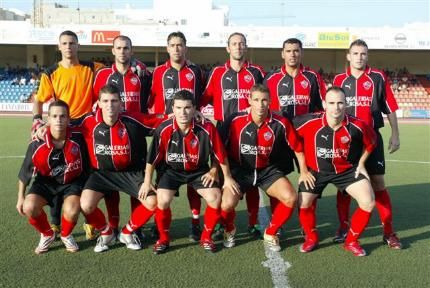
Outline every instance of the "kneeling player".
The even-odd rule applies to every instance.
[[[271,221],[264,234],[264,240],[272,251],[280,251],[279,240],[276,234],[278,230],[291,216],[297,197],[295,190],[281,168],[282,162],[287,160],[280,156],[286,147],[290,146],[294,150],[300,165],[300,182],[304,181],[307,186],[313,184],[313,177],[308,171],[306,167],[303,152],[303,146],[290,121],[281,116],[273,114],[269,110],[270,101],[269,90],[264,86],[259,84],[252,87],[249,102],[251,109],[250,113],[242,112],[233,115],[226,123],[226,130],[223,134],[226,141],[226,146],[231,164],[233,175],[240,185],[240,192],[257,193],[259,192],[246,192],[256,186],[265,190],[268,195],[280,201],[274,209]],[[235,235],[236,229],[234,224],[235,214],[235,208],[243,193],[232,193],[224,191],[222,199],[222,220],[225,225],[224,240],[224,246],[228,248],[235,246]]]
[[[296,117],[294,121],[298,134],[303,138],[307,165],[316,179],[315,186],[310,188],[299,184],[299,219],[305,234],[305,241],[300,247],[300,251],[305,253],[314,250],[318,244],[318,235],[316,229],[316,222],[315,209],[311,208],[312,203],[323,191],[327,184],[332,183],[340,190],[344,190],[356,200],[359,206],[352,217],[350,228],[345,241],[344,248],[357,256],[365,256],[366,252],[359,244],[358,239],[368,223],[373,208],[375,204],[373,191],[369,181],[365,165],[366,160],[376,145],[376,136],[373,130],[360,120],[345,114],[346,103],[343,88],[333,87],[328,89],[324,103],[325,112],[312,114]]]
[[[204,229],[201,235],[200,244],[206,251],[215,252],[215,246],[211,238],[211,234],[220,217],[221,192],[216,179],[217,172],[216,165],[212,164],[213,168],[209,168],[208,162],[210,157],[219,163],[223,172],[225,189],[238,192],[238,186],[231,176],[223,144],[215,127],[209,120],[202,124],[194,122],[193,118],[195,111],[195,101],[192,93],[186,90],[181,90],[174,95],[172,107],[173,107],[174,118],[166,120],[155,131],[147,161],[145,179],[141,195],[145,197],[152,189],[151,185],[153,173],[158,163],[164,168],[159,178],[157,190],[157,206],[155,218],[160,237],[154,246],[153,250],[155,254],[164,253],[169,247],[170,240],[169,231],[172,218],[170,204],[175,194],[182,184],[189,184],[208,202],[204,217]]]
[[[55,239],[55,234],[50,226],[43,208],[46,204],[52,206],[54,197],[64,197],[63,212],[61,223],[61,239],[68,252],[77,252],[79,248],[71,233],[77,221],[80,211],[80,195],[87,176],[87,171],[84,167],[88,161],[85,143],[81,136],[68,130],[69,119],[69,107],[65,102],[58,100],[51,103],[48,110],[48,122],[50,126],[45,135],[44,140],[31,142],[29,146],[19,174],[17,210],[19,214],[27,216],[31,225],[41,233],[40,243],[35,250],[36,255],[47,252],[51,244]],[[29,192],[25,195],[25,191],[32,177],[33,171],[37,173]]]

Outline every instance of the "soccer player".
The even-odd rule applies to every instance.
[[[352,252],[356,256],[365,256],[366,252],[359,244],[358,239],[369,222],[372,210],[375,204],[373,192],[365,166],[365,162],[376,145],[376,135],[371,127],[362,121],[345,114],[346,106],[345,94],[342,88],[334,86],[328,89],[324,103],[325,112],[304,115],[294,118],[294,124],[298,133],[303,139],[307,166],[316,179],[313,187],[306,187],[302,182],[299,186],[299,219],[305,234],[305,241],[300,247],[300,251],[304,253],[310,252],[316,248],[319,240],[316,228],[316,215],[312,204],[322,193],[325,187],[330,183],[334,184],[340,191],[345,191],[355,199],[359,206],[352,217],[350,229],[347,234],[344,246],[345,250]]]
[[[265,78],[263,83],[267,86],[270,92],[271,100],[270,111],[280,111],[283,116],[291,120],[296,116],[305,114],[311,112],[322,111],[322,100],[324,99],[326,90],[324,82],[317,72],[309,68],[305,68],[302,64],[303,52],[303,46],[301,40],[294,38],[289,38],[283,42],[281,54],[284,63],[281,68],[268,74]],[[285,173],[288,174],[295,169],[292,161],[285,161],[284,165]],[[294,158],[294,152],[290,150],[284,151],[289,155],[288,159]],[[276,204],[276,200],[270,197],[272,210]]]
[[[49,127],[43,141],[36,140],[30,143],[24,160],[19,173],[17,209],[20,215],[27,216],[30,224],[41,234],[40,241],[35,250],[36,255],[47,252],[51,244],[55,239],[55,234],[49,223],[43,207],[47,205],[52,206],[54,197],[64,198],[64,204],[61,222],[61,239],[68,252],[77,252],[79,248],[71,233],[78,219],[80,208],[80,195],[88,173],[88,158],[84,141],[81,135],[72,132],[68,129],[69,119],[69,107],[63,100],[56,100],[49,105],[48,118]],[[25,193],[34,171],[36,175],[35,179],[29,191]]]
[[[115,59],[115,63],[110,67],[100,69],[96,74],[94,82],[93,91],[94,95],[99,95],[100,89],[107,84],[111,84],[115,86],[119,89],[122,106],[122,110],[130,112],[145,112],[150,88],[152,75],[143,63],[139,62],[132,66],[132,56],[133,54],[131,38],[121,35],[116,37],[113,41],[112,53]],[[111,193],[110,197],[105,197],[106,206],[108,214],[109,224],[116,234],[118,234],[119,220],[119,204],[120,200],[119,191]],[[140,205],[140,201],[132,197],[130,197],[132,210]],[[137,234],[142,237],[142,232]]]
[[[228,248],[235,246],[235,238],[236,228],[234,223],[235,215],[235,208],[244,192],[249,193],[255,193],[250,187],[261,187],[269,196],[280,200],[273,212],[271,221],[264,233],[264,240],[272,251],[281,251],[277,234],[278,229],[291,217],[297,197],[295,190],[283,171],[278,168],[282,162],[287,160],[282,152],[288,146],[295,151],[300,167],[299,183],[305,182],[307,187],[313,183],[313,176],[308,172],[305,162],[302,143],[289,120],[269,111],[270,101],[269,90],[260,83],[251,88],[251,94],[249,99],[250,113],[244,112],[235,113],[225,124],[225,131],[222,136],[225,139],[233,177],[237,180],[240,186],[240,193],[232,193],[225,191],[222,198],[221,215],[225,227],[224,236],[224,246]]]
[[[147,151],[146,136],[167,117],[128,112],[121,113],[121,102],[118,88],[108,83],[100,90],[98,104],[99,109],[93,114],[87,115],[76,129],[83,134],[88,148],[91,167],[93,171],[85,184],[81,199],[81,208],[88,222],[100,232],[100,236],[94,249],[95,252],[102,252],[108,250],[108,246],[115,238],[112,228],[107,224],[103,213],[97,206],[99,202],[104,196],[108,196],[115,191],[122,191],[137,199],[140,186],[144,179],[144,169]],[[142,203],[133,210],[130,219],[127,224],[122,230],[119,237],[120,242],[124,243],[129,249],[136,250],[141,249],[140,241],[133,232],[140,227],[152,217],[156,206],[156,195],[149,195]]]
[[[167,51],[169,55],[169,59],[163,64],[154,68],[153,78],[150,97],[148,103],[148,108],[150,113],[163,114],[163,115],[172,113],[172,106],[173,98],[176,92],[184,89],[190,91],[194,96],[197,104],[201,97],[205,85],[202,71],[199,66],[186,59],[187,48],[185,35],[181,32],[171,32],[167,38]],[[200,219],[199,219],[201,204],[200,197],[196,191],[189,184],[186,189],[192,216],[189,239],[192,241],[199,241],[201,234]]]
[[[102,67],[101,63],[80,61],[78,57],[78,51],[79,45],[77,36],[74,32],[66,30],[60,34],[58,48],[61,53],[61,61],[48,68],[41,73],[40,86],[34,100],[33,113],[33,130],[35,130],[43,124],[42,117],[42,105],[52,99],[56,99],[62,100],[68,104],[70,111],[70,117],[72,121],[81,117],[85,114],[91,111],[92,105],[97,99],[92,90],[95,71]],[[54,205],[51,209],[51,223],[56,232],[60,230],[59,226],[60,224],[61,208],[62,204],[61,199],[53,200]],[[91,227],[84,227],[89,239],[94,238]]]
[[[186,184],[192,185],[199,195],[203,197],[207,203],[204,219],[204,229],[201,235],[200,244],[206,251],[215,252],[216,248],[211,238],[211,234],[220,217],[221,191],[217,180],[217,165],[210,168],[208,164],[209,158],[218,162],[221,167],[224,177],[224,189],[238,192],[238,186],[231,176],[225,150],[218,132],[215,127],[210,121],[206,121],[202,124],[196,123],[193,119],[196,107],[194,96],[187,90],[180,90],[173,96],[173,111],[174,117],[163,122],[155,131],[146,166],[145,182],[142,187],[143,198],[152,190],[151,186],[153,173],[156,166],[162,165],[156,191],[158,204],[155,214],[155,218],[160,237],[153,248],[154,254],[161,254],[168,250],[170,243],[169,230],[172,218],[170,204],[181,185]]]
[[[247,45],[245,34],[236,32],[229,35],[226,49],[229,55],[229,60],[223,65],[214,68],[210,73],[207,85],[200,102],[200,107],[204,107],[210,103],[212,103],[214,111],[214,118],[217,122],[217,129],[221,131],[225,120],[232,114],[243,110],[249,107],[249,97],[251,87],[256,84],[262,83],[265,75],[263,68],[257,65],[249,63],[246,59]],[[257,188],[250,187],[253,191],[246,193],[246,198],[248,210],[248,232],[255,237],[261,237],[261,232],[258,224],[259,196]]]
[[[377,70],[368,66],[368,47],[365,41],[358,39],[351,43],[347,55],[347,59],[350,63],[346,72],[338,75],[333,79],[333,84],[343,88],[346,94],[346,112],[364,121],[375,130],[377,137],[377,146],[366,163],[366,168],[369,174],[371,183],[375,194],[375,202],[383,227],[383,242],[387,244],[389,248],[396,249],[401,249],[402,245],[393,228],[392,221],[392,207],[390,197],[384,181],[385,167],[384,148],[382,136],[380,135],[379,130],[384,124],[382,113],[386,114],[391,128],[391,134],[388,147],[389,152],[393,153],[400,148],[399,132],[396,113],[395,112],[398,108],[390,83],[382,71]],[[334,240],[336,242],[343,242],[345,238],[345,234],[348,229],[350,198],[349,196],[345,196],[338,190],[337,199],[338,214],[340,226]]]

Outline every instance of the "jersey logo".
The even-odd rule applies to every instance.
[[[174,76],[172,75],[168,75],[165,77],[173,81],[174,80]]]
[[[198,142],[196,139],[192,139],[190,143],[191,147],[194,148],[195,148]]]
[[[252,78],[250,75],[246,75],[245,74],[244,79],[247,83],[251,82]]]
[[[176,146],[178,146],[178,141],[171,140],[171,144],[172,143]]]
[[[384,161],[377,161],[377,164],[381,166],[382,167],[384,167]]]
[[[108,131],[104,130],[105,131],[100,130],[98,131],[100,135],[101,134],[103,136],[105,136],[105,133]]]
[[[303,88],[306,89],[308,87],[309,83],[305,80],[302,80],[304,81],[300,81],[302,82],[300,83]]]
[[[321,138],[324,138],[327,142],[328,140],[328,135],[321,135]]]
[[[52,158],[53,161],[59,160],[60,156],[59,152],[58,154],[53,155]]]
[[[192,81],[193,79],[194,78],[192,73],[187,73],[185,76],[188,81]]]
[[[282,86],[284,86],[288,88],[289,86],[289,82],[285,83],[282,83]]]
[[[341,139],[340,138],[342,144],[348,143],[349,142],[349,138],[346,136],[342,136]]]
[[[266,141],[269,141],[272,137],[272,133],[270,132],[265,132],[263,136]]]
[[[367,90],[369,90],[371,88],[372,84],[370,81],[367,81],[363,83],[363,87]]]
[[[252,137],[252,131],[245,131],[245,135],[246,134],[250,137]]]
[[[345,84],[344,86],[350,90],[351,88],[351,84]]]
[[[118,85],[118,81],[119,80],[115,79],[110,80],[114,83]]]
[[[73,146],[71,149],[71,153],[74,155],[76,155],[78,153],[79,149],[77,146]]]
[[[234,77],[230,76],[231,77],[226,76],[225,79],[230,81],[231,82],[232,82],[232,78]]]
[[[138,81],[137,77],[132,77],[130,80],[131,84],[135,86],[137,85]]]
[[[118,131],[118,137],[123,138],[126,133],[126,129],[122,128],[121,127]]]

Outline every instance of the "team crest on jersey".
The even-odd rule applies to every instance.
[[[123,138],[126,133],[126,129],[125,128],[122,128],[118,129],[118,136],[119,138]]]
[[[192,73],[187,73],[185,76],[188,81],[192,81],[194,77]]]
[[[138,78],[136,77],[131,77],[130,81],[132,85],[133,83],[134,86],[137,85],[138,82]]]
[[[190,142],[191,147],[194,148],[197,146],[198,142],[196,139],[192,139]]]
[[[269,141],[272,137],[272,133],[270,132],[265,132],[263,136],[266,141]]]
[[[305,89],[308,87],[309,83],[305,80],[304,80],[300,82],[301,86]]]
[[[78,147],[74,145],[73,147],[72,145],[71,152],[74,156],[75,155],[78,153],[79,149]]]
[[[346,136],[342,136],[341,139],[340,138],[342,144],[348,143],[349,142],[349,138]]]
[[[367,90],[369,90],[371,88],[372,84],[370,81],[367,81],[363,83],[363,87]]]
[[[244,78],[244,80],[248,83],[250,83],[252,79],[253,78],[249,75],[245,75]]]

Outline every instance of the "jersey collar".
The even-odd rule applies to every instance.
[[[241,69],[241,70],[244,69],[248,68],[249,64],[250,65],[248,61],[245,61],[242,66]],[[227,69],[231,69],[231,67],[230,60],[227,60],[227,63],[226,61],[225,66]]]
[[[370,74],[371,70],[371,67],[370,66],[366,66],[365,70],[364,71],[365,74]],[[346,71],[346,73],[348,77],[351,76],[352,76],[351,71],[351,70],[350,66],[349,66]]]
[[[273,117],[271,116],[273,116],[271,111],[269,109],[269,112],[266,118],[263,123],[264,124],[268,125],[268,124],[272,122]],[[252,115],[251,116],[251,111],[250,111],[247,117],[247,121],[249,122],[253,122]]]
[[[50,149],[55,147],[50,129],[50,127],[47,127],[47,130],[45,136],[45,142],[48,148]],[[71,134],[71,133],[70,129],[67,128],[65,140],[66,141],[70,138]]]
[[[281,71],[284,75],[288,75],[292,77],[293,76],[289,75],[286,69],[286,65],[284,64],[283,66],[282,64]],[[302,64],[299,65],[299,70],[298,74],[302,74],[304,70],[304,68]]]

